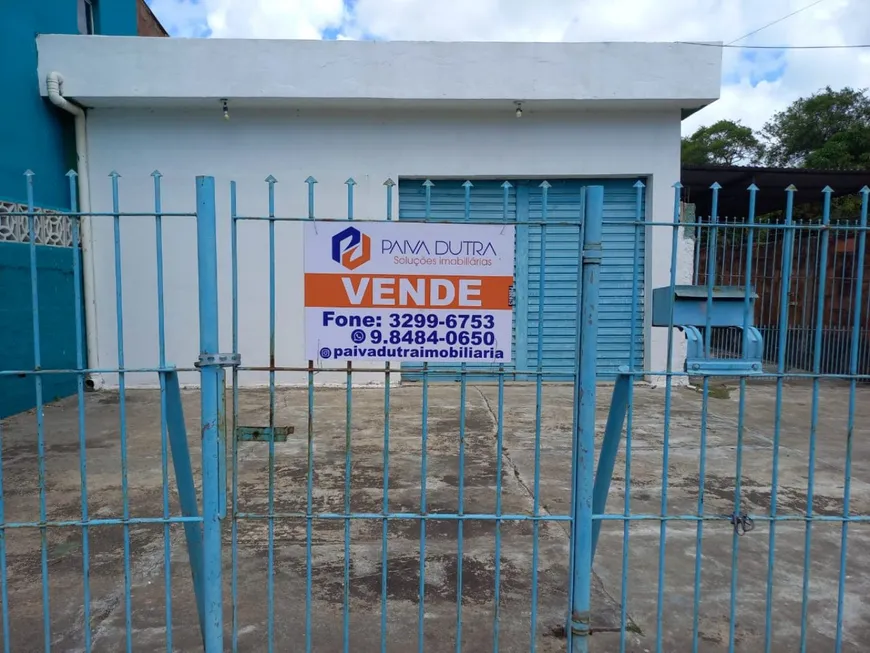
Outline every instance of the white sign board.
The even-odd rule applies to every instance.
[[[381,360],[408,361],[502,363],[511,359],[512,307],[515,232],[513,225],[437,224],[389,222],[348,222],[304,223],[304,294],[307,358],[314,361]]]

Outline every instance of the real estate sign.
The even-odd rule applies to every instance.
[[[304,288],[307,358],[316,361],[372,360],[501,363],[510,361],[511,351],[515,227],[511,225],[443,224],[426,223],[329,221],[305,223]]]

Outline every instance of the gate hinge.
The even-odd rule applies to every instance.
[[[207,367],[235,367],[241,365],[241,356],[237,353],[220,353],[216,354],[200,354],[199,358],[193,365],[198,368]]]

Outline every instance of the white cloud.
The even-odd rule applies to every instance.
[[[153,10],[168,27],[183,35],[198,36],[206,23],[215,37],[288,38],[319,38],[324,30],[340,28],[340,38],[374,38],[394,40],[655,41],[696,40],[728,42],[808,4],[812,0],[550,0],[538,3],[520,0],[355,0],[349,13],[341,0],[197,0],[151,0]],[[684,121],[684,133],[724,117],[738,119],[758,129],[768,117],[794,100],[824,87],[870,86],[870,50],[752,50],[726,49],[723,53],[723,87],[721,100]],[[866,0],[824,0],[817,5],[739,42],[745,45],[836,45],[870,42],[870,16]]]

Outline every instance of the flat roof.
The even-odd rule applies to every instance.
[[[54,70],[64,77],[63,94],[87,106],[195,106],[225,98],[250,106],[279,105],[379,105],[489,107],[523,102],[525,110],[626,109],[631,110],[666,109],[693,111],[719,99],[722,49],[688,44],[616,42],[602,43],[399,42],[220,39],[171,39],[69,35],[38,35],[37,40],[41,92],[45,94],[45,76]]]

